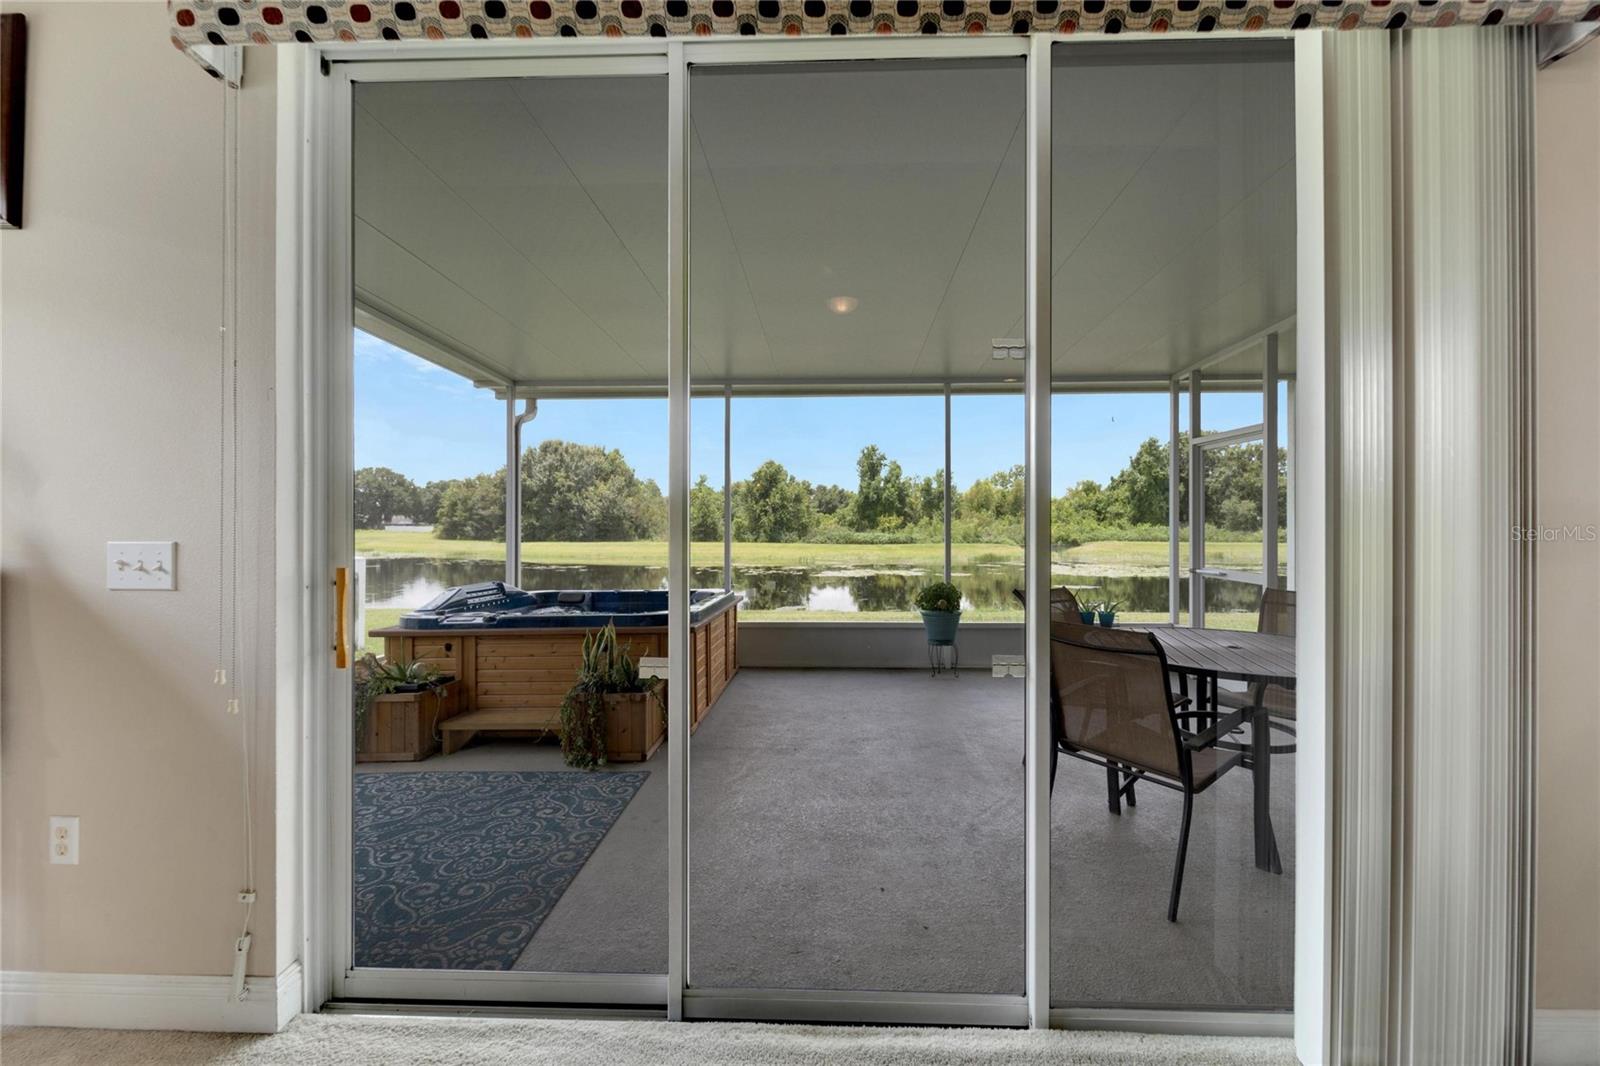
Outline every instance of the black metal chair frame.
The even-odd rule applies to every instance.
[[[1194,703],[1187,693],[1187,676],[1170,668],[1160,641],[1148,634],[1152,648],[1151,652],[1093,647],[1099,653],[1156,656],[1164,679],[1177,675],[1181,693],[1169,703],[1179,776],[1176,780],[1162,772],[1133,766],[1072,745],[1064,736],[1057,690],[1061,680],[1051,676],[1051,750],[1050,781],[1052,794],[1060,753],[1104,768],[1106,773],[1109,812],[1120,816],[1124,797],[1130,807],[1137,807],[1135,786],[1140,779],[1183,794],[1182,819],[1169,896],[1168,921],[1176,923],[1191,825],[1194,796],[1205,791],[1242,759],[1236,755],[1220,762],[1215,774],[1197,787],[1193,777],[1192,752],[1218,746],[1218,741],[1248,723],[1249,711],[1242,710],[1223,716],[1209,710],[1185,710]],[[1184,721],[1209,724],[1197,732],[1183,729]],[[1053,631],[1050,640],[1075,643]]]

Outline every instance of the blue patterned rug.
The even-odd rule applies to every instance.
[[[354,959],[357,966],[402,968],[509,969],[648,776],[648,772],[418,772],[356,773],[354,777]]]

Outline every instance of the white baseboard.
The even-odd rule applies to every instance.
[[[1600,1063],[1600,1010],[1536,1010],[1534,1020],[1534,1066],[1595,1066]]]
[[[248,977],[243,1001],[231,1000],[232,982],[229,977],[89,974],[9,971],[0,974],[0,1022],[7,1026],[47,1026],[124,1029],[158,1029],[253,1033],[275,1033],[299,1012],[302,980],[298,960],[274,978]]]

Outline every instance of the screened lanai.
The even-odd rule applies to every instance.
[[[700,465],[721,471],[720,581],[698,581],[708,620],[694,613],[690,700],[665,707],[689,715],[690,982],[705,988],[1021,995],[1023,984],[1023,604],[1000,620],[962,619],[952,658],[934,649],[915,619],[795,619],[753,609],[735,516],[736,444],[776,432],[754,400],[920,400],[921,431],[941,445],[942,543],[909,581],[960,580],[988,552],[1021,562],[1021,541],[974,546],[956,537],[962,451],[974,446],[967,400],[1012,397],[1016,414],[980,423],[1022,449],[1026,370],[1026,92],[1021,58],[704,65],[689,78],[688,327],[693,417],[720,416],[721,447],[696,438]],[[1054,67],[1051,392],[1072,402],[1050,426],[1060,458],[1093,444],[1101,400],[1139,395],[1159,412],[1148,433],[1163,444],[1166,539],[1139,544],[1140,566],[1165,578],[1157,624],[1207,632],[1208,589],[1225,588],[1235,629],[1256,630],[1265,591],[1292,584],[1281,466],[1295,373],[1295,154],[1292,58],[1286,40],[1076,46]],[[623,617],[526,555],[524,456],[555,408],[574,401],[666,400],[669,280],[666,81],[646,73],[572,77],[486,76],[357,81],[351,103],[354,326],[494,397],[493,432],[504,436],[504,583],[554,597],[583,594],[598,617]],[[357,766],[355,966],[653,975],[668,966],[665,746],[590,773],[570,769],[550,729],[523,729],[524,703],[561,700],[572,667],[459,627],[383,636],[389,657],[446,664],[478,702],[438,722],[439,748],[425,758]],[[1086,767],[1063,739],[1052,795],[1055,1002],[1287,1010],[1292,1000],[1294,731],[1262,709],[1255,728],[1235,716],[1197,796],[1171,794],[1131,761]],[[506,938],[460,914],[390,910],[396,878],[445,879],[444,867],[399,872],[381,859],[405,843],[408,824],[391,810],[445,811],[465,857],[494,866],[493,885],[559,881],[556,890],[516,890]],[[589,812],[598,833],[544,865],[500,860],[525,827],[478,805],[497,789]],[[1239,448],[1255,445],[1255,543],[1216,560],[1206,554],[1211,466],[1237,473]],[[1211,673],[1184,697],[1261,707],[1248,682]],[[1083,585],[1069,545],[1051,545],[1051,585],[1106,602],[1110,594]],[[666,675],[667,642],[634,628],[640,670]],[[860,428],[821,418],[804,429],[819,443]],[[1175,848],[1187,848],[1181,909],[1173,882]]]
[[[948,63],[809,64],[792,79],[759,68],[708,68],[694,106],[692,167],[691,386],[697,396],[726,398],[725,441],[731,437],[734,398],[750,396],[1020,393],[1024,361],[1023,118],[1019,63],[962,63],[959,97],[951,98]],[[665,396],[666,154],[661,86],[646,78],[500,79],[361,85],[355,111],[355,317],[359,328],[467,378],[504,401],[509,455],[542,398]],[[1295,372],[1295,243],[1292,78],[1287,42],[1220,42],[1175,48],[1080,46],[1056,73],[1053,389],[1062,394],[1171,391],[1170,452],[1178,454],[1180,423],[1200,426],[1206,393],[1260,393],[1263,416],[1249,424],[1205,424],[1206,446],[1276,436]],[[1189,574],[1172,559],[1173,621]],[[1212,578],[1257,580],[1261,569],[1217,571]],[[1108,101],[1102,108],[1071,107],[1085,93]],[[1174,496],[1172,530],[1191,523]],[[1263,485],[1277,481],[1278,465],[1262,461]],[[508,524],[515,527],[515,492],[508,487]]]

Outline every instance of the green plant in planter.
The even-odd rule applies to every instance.
[[[658,679],[640,677],[637,664],[628,654],[629,645],[619,646],[614,624],[608,623],[603,629],[586,634],[583,642],[578,678],[564,698],[560,711],[562,752],[567,765],[583,769],[593,769],[606,763],[606,713],[604,695],[618,693],[651,693],[657,688]]]
[[[961,593],[952,583],[936,582],[919,589],[914,601],[919,610],[925,612],[961,613]]]
[[[1116,612],[1120,605],[1120,601],[1102,601],[1092,605],[1100,625],[1104,627],[1113,627],[1115,620]]]
[[[961,592],[953,585],[946,582],[935,582],[920,589],[914,601],[921,613],[928,641],[953,641],[961,611]]]
[[[384,662],[372,653],[366,653],[356,665],[353,695],[353,725],[355,742],[359,747],[373,703],[378,697],[402,691],[440,690],[451,678],[445,677],[432,665],[418,661],[408,663]]]

